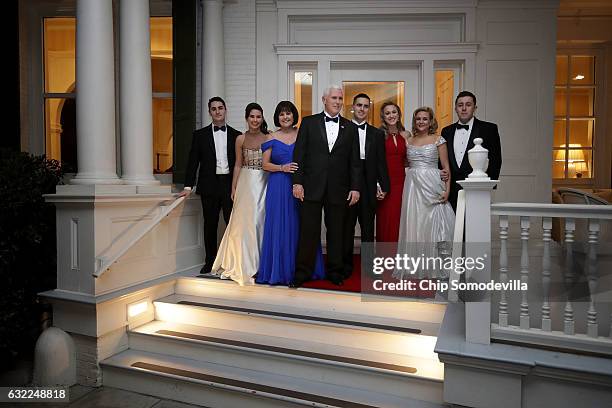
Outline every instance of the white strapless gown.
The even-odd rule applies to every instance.
[[[240,171],[231,216],[220,245],[217,256],[212,267],[212,274],[219,276],[223,279],[231,279],[242,285],[254,284],[253,276],[258,272],[265,217],[265,203],[267,180],[267,173],[261,167],[261,150],[243,148],[243,166]]]

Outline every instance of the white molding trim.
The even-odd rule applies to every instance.
[[[455,55],[466,54],[476,54],[479,44],[477,43],[406,43],[402,44],[300,44],[274,44],[273,46],[278,55],[327,55],[350,54],[356,55],[383,54],[392,54],[396,55],[407,54],[451,54]],[[454,59],[443,55],[442,59]]]
[[[496,203],[491,205],[491,215],[521,216],[552,217],[575,218],[583,219],[587,218],[608,219],[612,219],[612,206],[572,204],[550,204],[528,203]]]
[[[510,341],[516,343],[520,343],[527,347],[531,345],[538,345],[558,348],[579,350],[596,353],[612,355],[612,339],[600,336],[595,339],[584,334],[567,335],[560,331],[545,331],[537,328],[523,329],[516,326],[502,327],[496,324],[491,324],[491,337],[498,340]]]
[[[310,10],[314,9],[319,10],[324,6],[326,10],[333,9],[337,9],[345,13],[348,9],[352,10],[373,8],[379,11],[389,11],[386,9],[394,9],[398,8],[406,10],[439,8],[444,10],[462,8],[474,8],[479,4],[479,0],[383,0],[379,1],[373,0],[342,0],[338,1],[318,0],[311,0],[306,2],[301,0],[276,0],[278,9],[289,9]]]

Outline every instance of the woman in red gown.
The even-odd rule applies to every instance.
[[[401,122],[401,109],[395,103],[389,102],[385,102],[381,108],[382,129],[385,133],[385,143],[386,157],[390,182],[390,190],[386,196],[379,202],[376,215],[376,241],[398,243],[400,219],[402,204],[402,195],[405,176],[406,148],[406,142],[407,134],[404,127]]]

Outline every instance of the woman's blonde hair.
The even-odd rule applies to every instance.
[[[416,109],[413,114],[412,121],[412,134],[415,135],[417,130],[416,129],[416,117],[419,112],[428,112],[430,119],[430,125],[428,130],[428,134],[435,134],[438,128],[438,125],[433,109],[427,106],[423,106]]]
[[[403,125],[401,120],[402,114],[401,110],[399,106],[393,102],[389,101],[383,103],[380,109],[381,128],[384,132],[386,138],[388,134],[388,128],[384,116],[384,109],[388,106],[394,106],[398,112],[398,120],[397,125],[398,132],[404,131],[406,129]]]

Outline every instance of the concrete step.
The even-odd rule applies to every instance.
[[[325,317],[315,314],[291,313],[295,311],[289,307],[279,308],[252,308],[258,306],[251,303],[249,308],[236,306],[237,302],[221,304],[221,302],[209,303],[212,299],[185,295],[171,295],[154,302],[156,320],[200,326],[209,328],[251,333],[255,335],[264,335],[300,341],[304,339],[315,343],[377,351],[381,350],[399,354],[418,356],[434,357],[433,349],[437,337],[423,334],[420,328],[414,327],[385,325],[380,322],[389,322],[383,319],[365,319],[354,314],[330,313]]]
[[[328,383],[323,377],[318,381],[215,363],[134,350],[127,350],[101,362],[105,386],[109,386],[189,403],[205,405],[212,408],[219,407],[296,407],[300,406],[362,408],[378,407],[382,408],[401,407],[436,408],[445,407],[443,403],[423,401],[412,398],[402,398],[381,392],[373,392],[359,388],[358,383],[351,386],[342,386]]]
[[[152,352],[163,350],[167,354],[178,357],[298,378],[310,381],[319,381],[345,387],[355,387],[375,393],[383,393],[399,397],[438,402],[442,402],[443,365],[438,361],[436,356],[414,356],[335,345],[242,332],[205,328],[197,326],[157,321],[140,327],[130,332],[129,341],[130,349]]]
[[[291,289],[281,286],[254,285],[241,287],[232,281],[213,279],[191,278],[186,277],[177,280],[175,291],[177,295],[189,295],[204,299],[204,303],[263,310],[282,311],[292,314],[360,321],[391,326],[419,329],[421,334],[436,336],[446,308],[446,304],[428,300],[407,300],[403,298],[385,298],[370,296],[363,296],[358,293],[303,288]]]

